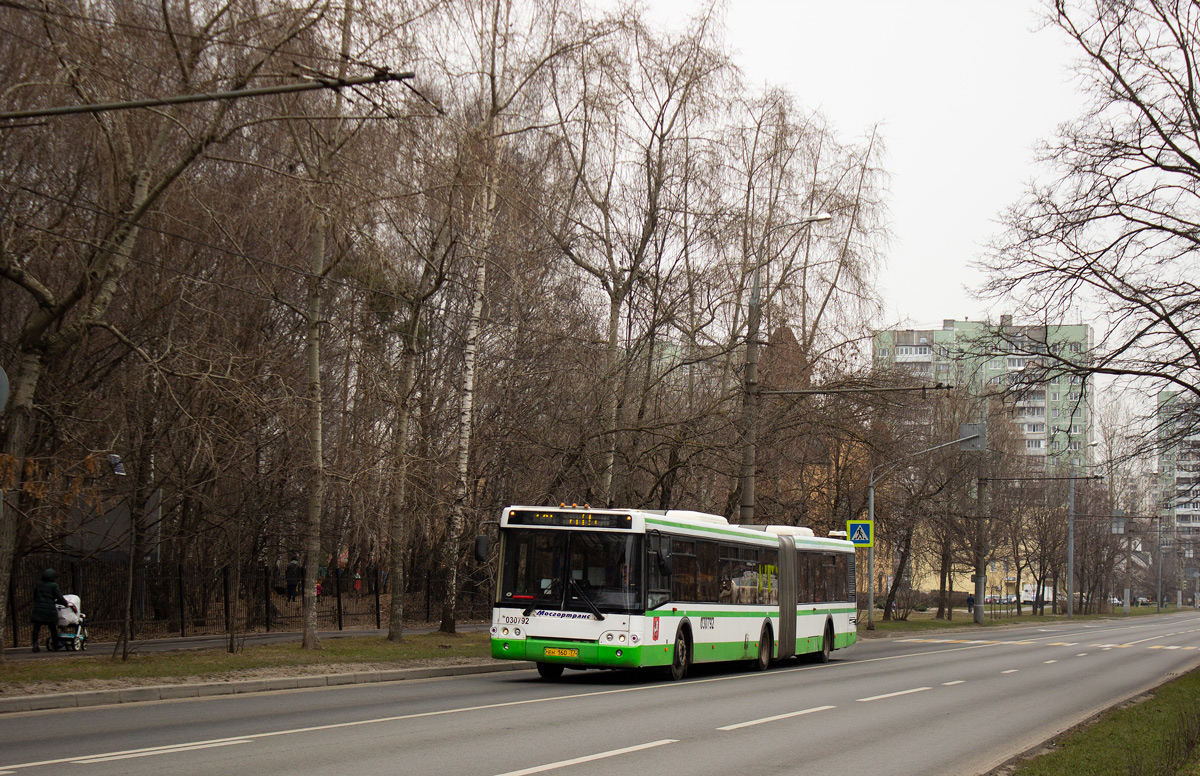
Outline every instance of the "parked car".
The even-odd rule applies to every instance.
[[[1151,603],[1150,599],[1143,597],[1136,597],[1136,606],[1145,606]]]

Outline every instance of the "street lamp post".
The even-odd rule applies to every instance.
[[[1162,607],[1161,599],[1162,595],[1162,515],[1159,513],[1158,520],[1159,524],[1158,526],[1156,546],[1156,568],[1157,572],[1156,591],[1156,613],[1161,613]]]
[[[962,424],[960,428],[960,438],[912,453],[896,460],[878,465],[872,468],[869,473],[867,498],[868,506],[868,518],[874,532],[874,503],[876,472],[883,467],[892,466],[914,457],[928,453],[951,445],[967,443],[973,440],[981,440],[968,449],[982,449],[985,442],[985,429],[983,424]],[[868,549],[868,630],[874,630],[874,541]]]
[[[1067,618],[1073,619],[1075,605],[1074,600],[1074,537],[1075,515],[1075,481],[1073,475],[1069,480],[1068,515],[1068,607]]]
[[[760,316],[760,284],[761,262],[756,254],[747,322],[746,358],[744,379],[743,434],[743,457],[740,476],[741,497],[739,514],[741,523],[750,524],[754,523],[756,451],[756,420],[758,400],[758,343]],[[790,227],[800,227],[831,220],[831,214],[823,212],[796,221],[778,225],[769,229],[764,237],[779,229]]]
[[[1075,470],[1073,462],[1069,469],[1068,522],[1068,610],[1067,615],[1068,619],[1073,619],[1075,606],[1074,587],[1075,501]],[[1085,449],[1097,446],[1098,443],[1093,442],[1086,445]]]

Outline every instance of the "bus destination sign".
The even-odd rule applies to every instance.
[[[509,515],[508,524],[513,525],[546,526],[584,528],[632,529],[632,517],[628,514],[605,513],[547,510],[513,510]]]

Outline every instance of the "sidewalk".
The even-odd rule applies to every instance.
[[[453,664],[406,668],[286,676],[253,679],[136,686],[35,695],[0,697],[0,714],[50,709],[76,708],[122,703],[214,696],[278,690],[398,681],[506,671],[533,669],[533,663],[510,661],[489,661],[476,664]],[[133,641],[132,651],[138,653],[212,649],[224,649],[228,642],[228,635],[214,635],[140,640]],[[18,661],[54,659],[69,660],[78,655],[112,655],[114,642],[91,643],[86,652],[44,650],[34,654],[28,646],[5,648],[5,660]],[[296,632],[245,633],[245,644],[252,645],[298,642],[303,634]],[[321,640],[363,636],[384,636],[388,631],[381,629],[320,631]],[[485,623],[458,625],[458,631],[483,631],[490,626]],[[406,634],[418,635],[437,631],[436,627],[423,626],[405,629]]]
[[[204,697],[292,689],[386,682],[533,669],[533,663],[508,661],[502,662],[328,674],[189,684],[174,684],[0,698],[0,714],[52,709],[77,708],[124,703]]]

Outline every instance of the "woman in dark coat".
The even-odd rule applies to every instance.
[[[52,567],[44,571],[40,581],[35,585],[32,610],[30,620],[32,624],[32,652],[40,652],[39,639],[41,626],[46,624],[49,628],[52,640],[57,643],[57,627],[58,617],[56,604],[68,607],[69,603],[63,596],[56,582],[56,572]]]

